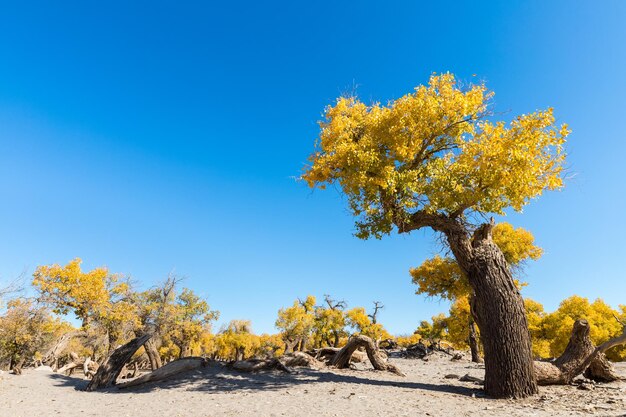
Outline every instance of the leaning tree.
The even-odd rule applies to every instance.
[[[479,327],[485,355],[485,392],[492,397],[524,397],[537,393],[529,336],[523,302],[503,253],[492,240],[493,221],[480,223],[489,214],[503,215],[509,207],[519,212],[533,198],[562,186],[563,146],[569,132],[566,125],[556,127],[552,109],[518,116],[509,123],[492,121],[489,104],[493,94],[482,84],[461,88],[452,74],[432,75],[428,86],[418,86],[415,91],[385,105],[378,103],[367,105],[355,97],[340,97],[334,105],[326,108],[317,146],[302,177],[312,187],[324,188],[327,184],[338,184],[346,196],[351,210],[356,217],[357,237],[365,239],[373,236],[379,238],[395,229],[401,234],[428,227],[441,233],[469,282],[475,296],[474,317]]]

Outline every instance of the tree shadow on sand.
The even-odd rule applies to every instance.
[[[366,370],[361,371],[317,370],[306,368],[297,368],[295,372],[291,374],[275,371],[264,371],[253,373],[240,372],[232,370],[219,363],[213,363],[204,368],[180,374],[164,381],[146,383],[139,386],[121,389],[114,387],[100,391],[110,393],[131,393],[135,394],[146,393],[156,390],[181,389],[192,391],[213,393],[238,391],[245,392],[258,392],[287,389],[321,383],[334,383],[388,387],[439,392],[467,396],[484,396],[483,390],[478,387],[469,387],[446,384],[439,384],[405,381],[394,379],[384,379],[389,375],[381,372]],[[88,383],[88,380],[57,374],[49,374],[60,385],[72,387],[77,390],[84,390]],[[364,376],[354,375],[358,372]]]

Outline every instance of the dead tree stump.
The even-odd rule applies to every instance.
[[[535,361],[534,364],[537,383],[543,385],[569,384],[579,375],[587,370],[586,376],[597,381],[608,382],[620,379],[604,355],[605,351],[620,344],[626,343],[626,328],[621,336],[612,339],[595,348],[589,336],[590,326],[586,320],[580,319],[574,323],[570,340],[563,354],[553,362],[547,362]]]

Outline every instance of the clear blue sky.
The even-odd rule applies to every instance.
[[[427,80],[430,73],[451,71],[467,81],[475,74],[495,90],[497,110],[518,114],[553,105],[559,120],[570,124],[573,131],[568,145],[570,174],[574,175],[562,192],[547,194],[508,220],[533,231],[546,256],[526,269],[526,293],[553,310],[562,299],[576,293],[591,298],[601,297],[614,306],[626,303],[626,220],[626,24],[626,1],[399,2],[159,2],[3,2],[0,9],[0,278],[5,280],[42,264],[63,263],[80,256],[86,268],[104,265],[149,286],[173,269],[222,313],[222,322],[237,318],[252,319],[255,331],[272,331],[277,310],[299,297],[328,293],[354,306],[383,301],[381,320],[393,333],[411,333],[420,321],[447,309],[447,303],[416,296],[407,271],[438,250],[431,233],[423,231],[376,241],[360,241],[352,236],[353,222],[340,195],[332,190],[314,192],[295,181],[313,148],[322,109],[341,93],[357,85],[360,97],[383,101],[403,94]]]

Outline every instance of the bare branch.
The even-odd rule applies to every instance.
[[[367,316],[371,318],[373,324],[376,324],[377,322],[377,315],[379,311],[380,310],[384,308],[384,305],[379,301],[375,301],[373,302],[374,306],[374,311],[370,314]]]

